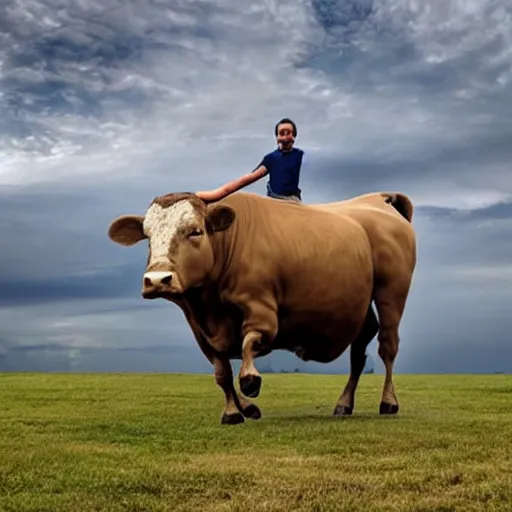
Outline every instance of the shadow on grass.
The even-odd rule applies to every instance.
[[[277,413],[276,412],[265,414],[264,418],[267,420],[273,421],[281,423],[284,422],[295,423],[299,422],[318,423],[324,423],[328,422],[332,423],[349,422],[364,423],[380,421],[396,421],[407,416],[403,415],[381,415],[377,412],[365,412],[355,413],[350,416],[333,416],[331,411],[323,413],[302,412],[286,413],[288,412]]]

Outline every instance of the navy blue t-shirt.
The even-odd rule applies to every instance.
[[[299,182],[301,166],[304,152],[300,149],[295,147],[290,151],[281,151],[279,148],[264,156],[260,164],[265,166],[268,171],[269,179],[269,185],[273,192],[279,195],[288,196],[294,194],[300,195]]]

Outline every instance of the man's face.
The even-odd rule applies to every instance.
[[[293,133],[293,125],[289,123],[283,123],[278,126],[277,137],[277,142],[280,149],[287,151],[291,150],[293,146],[295,139]]]

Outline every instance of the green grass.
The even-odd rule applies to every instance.
[[[256,402],[262,409],[263,419],[234,426],[219,425],[224,396],[211,376],[187,375],[104,375],[0,374],[0,512],[51,511],[375,511],[512,511],[512,376],[396,376],[395,382],[402,411],[395,417],[378,417],[382,375],[364,375],[361,380],[354,417],[334,418],[330,415],[347,376],[264,375],[261,397]]]

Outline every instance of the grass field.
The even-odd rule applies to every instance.
[[[378,417],[382,375],[363,375],[358,393],[354,416],[340,419],[330,415],[347,376],[287,375],[265,375],[261,397],[256,402],[263,412],[263,419],[234,426],[219,425],[224,396],[210,375],[106,375],[0,374],[0,512],[51,511],[374,511],[512,511],[512,376],[395,376],[401,411],[397,417]]]

